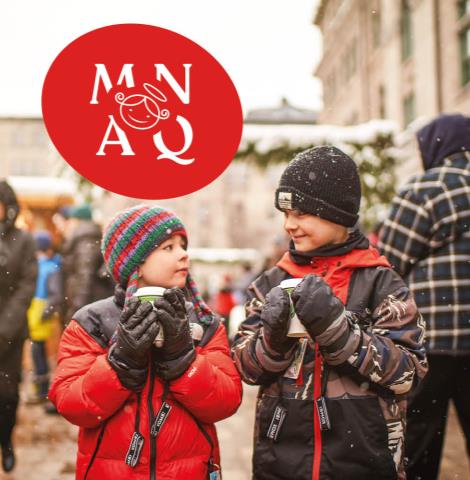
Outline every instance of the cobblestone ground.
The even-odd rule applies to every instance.
[[[77,430],[60,417],[44,415],[40,406],[26,406],[22,404],[19,413],[19,424],[16,430],[15,442],[18,462],[14,473],[8,475],[0,473],[0,480],[73,480]],[[251,473],[252,436],[256,391],[255,387],[245,387],[243,404],[236,415],[218,424],[218,432],[221,445],[224,480],[249,480]],[[459,428],[453,408],[450,414],[448,434],[446,438],[445,451],[440,480],[468,480],[470,476],[463,438]]]

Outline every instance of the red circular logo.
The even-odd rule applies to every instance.
[[[45,124],[50,137],[60,154],[77,172],[99,186],[116,193],[137,198],[154,199],[172,198],[193,192],[209,184],[226,169],[236,153],[241,137],[243,122],[240,101],[234,85],[225,70],[206,50],[187,38],[174,32],[154,26],[138,24],[119,24],[94,30],[73,41],[55,59],[48,72],[43,86],[42,107]]]

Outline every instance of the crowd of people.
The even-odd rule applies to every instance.
[[[215,422],[235,414],[242,400],[242,382],[260,386],[255,417],[252,469],[255,480],[312,479],[438,479],[449,400],[454,401],[470,454],[470,129],[470,118],[460,115],[440,115],[416,134],[425,172],[416,175],[396,194],[386,219],[371,241],[358,229],[361,186],[356,163],[340,149],[330,146],[314,147],[297,154],[285,168],[274,195],[275,206],[284,216],[284,229],[290,239],[287,249],[258,275],[247,265],[238,281],[226,275],[215,298],[206,302],[190,272],[189,234],[177,215],[161,207],[141,205],[117,213],[101,233],[88,206],[68,207],[58,212],[54,222],[65,240],[59,253],[55,252],[50,234],[42,230],[31,235],[14,226],[20,207],[9,184],[0,181],[0,440],[3,470],[12,471],[15,461],[12,437],[18,403],[22,349],[27,335],[31,338],[36,400],[50,399],[48,407],[79,427],[76,479],[136,478],[221,479],[220,454]],[[52,382],[45,346],[54,316],[63,319],[63,332]],[[246,317],[230,343],[226,333],[232,308],[241,302],[246,304]],[[162,287],[162,293],[149,298],[149,287]],[[299,331],[290,330],[294,316],[299,322]]]

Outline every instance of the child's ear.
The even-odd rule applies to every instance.
[[[142,274],[143,275],[141,270],[141,266],[138,266],[138,272],[137,272],[138,274],[138,278],[142,278]]]

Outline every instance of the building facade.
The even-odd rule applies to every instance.
[[[457,112],[470,113],[470,0],[322,0],[313,21],[321,29],[323,36],[323,57],[315,72],[323,84],[324,108],[319,117],[319,122],[342,125],[362,123],[374,118],[384,118],[393,120],[404,130],[416,117],[431,117],[442,112]]]
[[[274,207],[274,193],[284,165],[272,165],[262,169],[249,161],[234,161],[221,176],[205,188],[185,196],[169,200],[145,201],[95,189],[95,218],[100,223],[106,223],[117,211],[139,203],[155,203],[174,210],[182,219],[190,232],[192,247],[255,248],[260,251],[260,258],[271,253],[273,242],[282,232],[283,217]],[[50,226],[50,220],[43,221],[44,215],[49,219],[57,208],[65,203],[81,203],[84,196],[78,193],[71,199],[68,191],[58,194],[47,186],[54,179],[72,181],[77,185],[80,178],[61,157],[48,137],[42,117],[2,117],[0,121],[0,178],[8,178],[15,186],[24,206],[30,210],[35,218],[28,221],[32,228],[44,228]],[[258,127],[280,123],[294,125],[306,116],[313,121],[315,113],[296,109],[284,102],[280,107],[252,112],[254,124]],[[32,192],[32,187],[37,186],[37,191]]]

